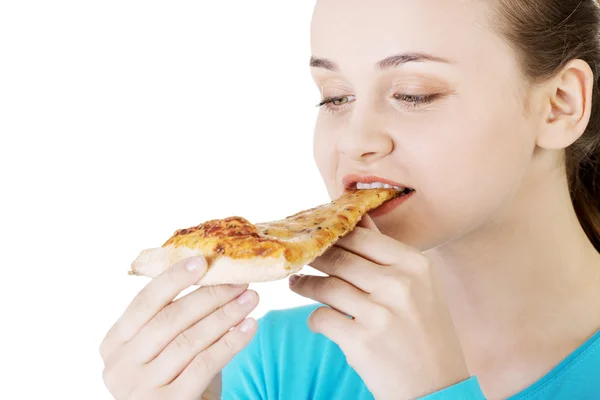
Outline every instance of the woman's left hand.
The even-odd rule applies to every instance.
[[[465,380],[470,376],[448,307],[434,276],[431,261],[420,252],[380,233],[367,214],[358,226],[310,265],[330,276],[300,276],[295,280],[290,277],[290,286],[296,293],[332,307],[320,307],[310,315],[308,323],[311,330],[324,335],[340,346],[350,364],[361,377],[376,399],[409,399],[426,395]]]

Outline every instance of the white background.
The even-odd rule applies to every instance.
[[[106,331],[148,279],[126,275],[131,262],[143,248],[160,246],[177,229],[192,226],[209,219],[240,215],[254,222],[278,219],[329,200],[312,158],[312,136],[319,94],[309,75],[309,28],[314,1],[41,1],[12,0],[0,2],[0,225],[1,375],[0,399],[110,399],[101,379],[102,363],[97,349]],[[254,318],[270,310],[309,303],[288,290],[286,280],[252,286],[262,297]]]

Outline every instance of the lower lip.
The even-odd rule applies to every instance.
[[[395,209],[401,205],[414,195],[417,192],[413,191],[407,195],[391,200],[385,203],[381,206],[373,210],[368,213],[371,217],[376,217],[384,215],[391,212]]]

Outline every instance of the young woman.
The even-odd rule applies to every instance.
[[[117,399],[195,399],[222,391],[224,399],[543,399],[600,399],[600,8],[595,0],[319,0],[314,11],[311,36],[313,77],[323,96],[315,133],[314,156],[332,199],[357,182],[381,182],[415,189],[404,201],[371,213],[359,227],[311,265],[328,275],[290,277],[291,290],[321,305],[271,312],[258,322],[245,318],[258,302],[257,294],[243,286],[203,287],[172,303],[177,294],[204,274],[206,264],[200,259],[177,265],[148,284],[109,331],[100,348],[106,365],[104,381]]]

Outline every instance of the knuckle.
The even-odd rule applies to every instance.
[[[112,364],[117,360],[121,359],[122,356],[119,351],[120,346],[119,346],[111,340],[104,340],[101,344],[99,349],[102,360],[106,368]]]
[[[372,322],[375,327],[383,328],[389,325],[393,318],[391,311],[384,307],[379,305],[372,308],[369,313]]]
[[[348,236],[348,238],[352,240],[354,242],[359,242],[369,238],[368,236],[369,232],[369,230],[362,227],[358,227],[361,229],[354,229]]]
[[[124,389],[121,388],[123,379],[122,374],[118,373],[119,372],[112,366],[104,368],[102,374],[102,378],[105,385],[111,392],[121,391]],[[121,377],[121,379],[118,378]]]
[[[132,391],[130,395],[127,398],[127,400],[159,400],[165,398],[161,396],[160,397],[160,393],[153,389],[150,393],[148,389],[142,389],[140,390],[136,390]]]
[[[338,278],[332,277],[326,277],[318,280],[316,286],[315,284],[315,289],[318,293],[322,293],[329,292],[334,289],[339,285],[339,282]]]
[[[411,278],[404,276],[396,276],[389,282],[394,286],[395,294],[399,294],[401,296],[411,293],[413,283]]]
[[[109,348],[109,344],[106,338],[99,344],[98,351],[103,361],[106,362],[106,360],[108,357]]]
[[[135,310],[142,310],[147,309],[149,304],[151,296],[151,288],[147,287],[139,293],[135,300],[134,305],[133,305]]]
[[[109,368],[108,366],[104,368],[102,372],[102,378],[105,385],[110,389],[112,385],[112,368]]]
[[[401,310],[410,314],[414,312],[416,307],[415,302],[415,293],[417,293],[417,286],[421,284],[413,278],[406,276],[396,276],[388,282],[390,283],[389,291],[394,294],[396,301],[394,304],[394,309]]]
[[[318,317],[315,317],[315,312],[314,312],[310,314],[307,320],[307,324],[310,330],[314,332],[318,332],[320,331],[319,328]]]
[[[111,365],[103,370],[102,377],[105,385],[109,391],[115,398],[131,400],[144,399],[146,400],[155,398],[152,393],[148,393],[147,385],[141,384],[147,380],[141,378],[139,369],[133,369],[129,366],[117,364],[115,365]]]
[[[193,352],[195,347],[194,342],[187,331],[183,331],[174,339],[174,343],[176,347],[184,352]]]
[[[158,388],[152,392],[152,396],[146,399],[153,400],[178,399],[188,398],[184,390],[185,388],[182,389],[183,384],[176,387],[172,385],[167,385]],[[199,397],[198,400],[202,400]]]
[[[309,326],[312,330],[317,331],[321,331],[322,324],[325,319],[328,312],[328,307],[319,307],[310,314],[307,321]]]
[[[316,298],[322,298],[328,294],[336,286],[336,282],[337,278],[333,277],[307,276],[304,276],[300,281],[302,288],[303,292],[307,294],[309,297]]]
[[[141,290],[135,298],[133,306],[134,310],[145,310],[151,307],[153,295],[154,295],[154,285],[149,284]]]
[[[219,309],[216,314],[217,314],[217,319],[223,322],[227,322],[230,321],[235,318],[235,314],[234,308],[235,308],[234,304],[228,304],[219,308]]]
[[[127,398],[129,400],[137,400],[148,399],[152,399],[148,393],[144,393],[143,391],[139,390],[135,390],[131,392]]]
[[[223,338],[223,343],[228,353],[233,354],[237,353],[239,348],[239,342],[237,339],[236,335],[232,334],[226,334]]]
[[[178,284],[180,279],[180,272],[178,268],[170,267],[172,268],[167,269],[166,275],[167,279],[170,284]]]
[[[416,273],[420,275],[424,274],[428,274],[431,270],[432,264],[431,260],[426,256],[420,253],[414,253],[411,257],[410,261]]]
[[[201,371],[205,372],[209,372],[213,370],[215,365],[215,362],[213,358],[207,351],[203,351],[196,356],[193,360],[194,365]]]
[[[332,270],[336,272],[340,270],[340,268],[344,266],[349,260],[349,255],[350,254],[345,251],[338,251],[333,254],[332,259],[331,266]]]
[[[168,326],[172,324],[175,318],[174,314],[173,305],[169,305],[165,307],[156,315],[155,319],[158,326]]]
[[[215,285],[205,286],[208,295],[210,299],[214,300],[218,300],[221,299],[221,291]]]
[[[399,305],[410,297],[412,289],[413,283],[411,278],[405,275],[399,274],[396,273],[388,276],[383,284],[384,289],[385,288],[384,292],[388,292],[392,293],[398,300]]]

